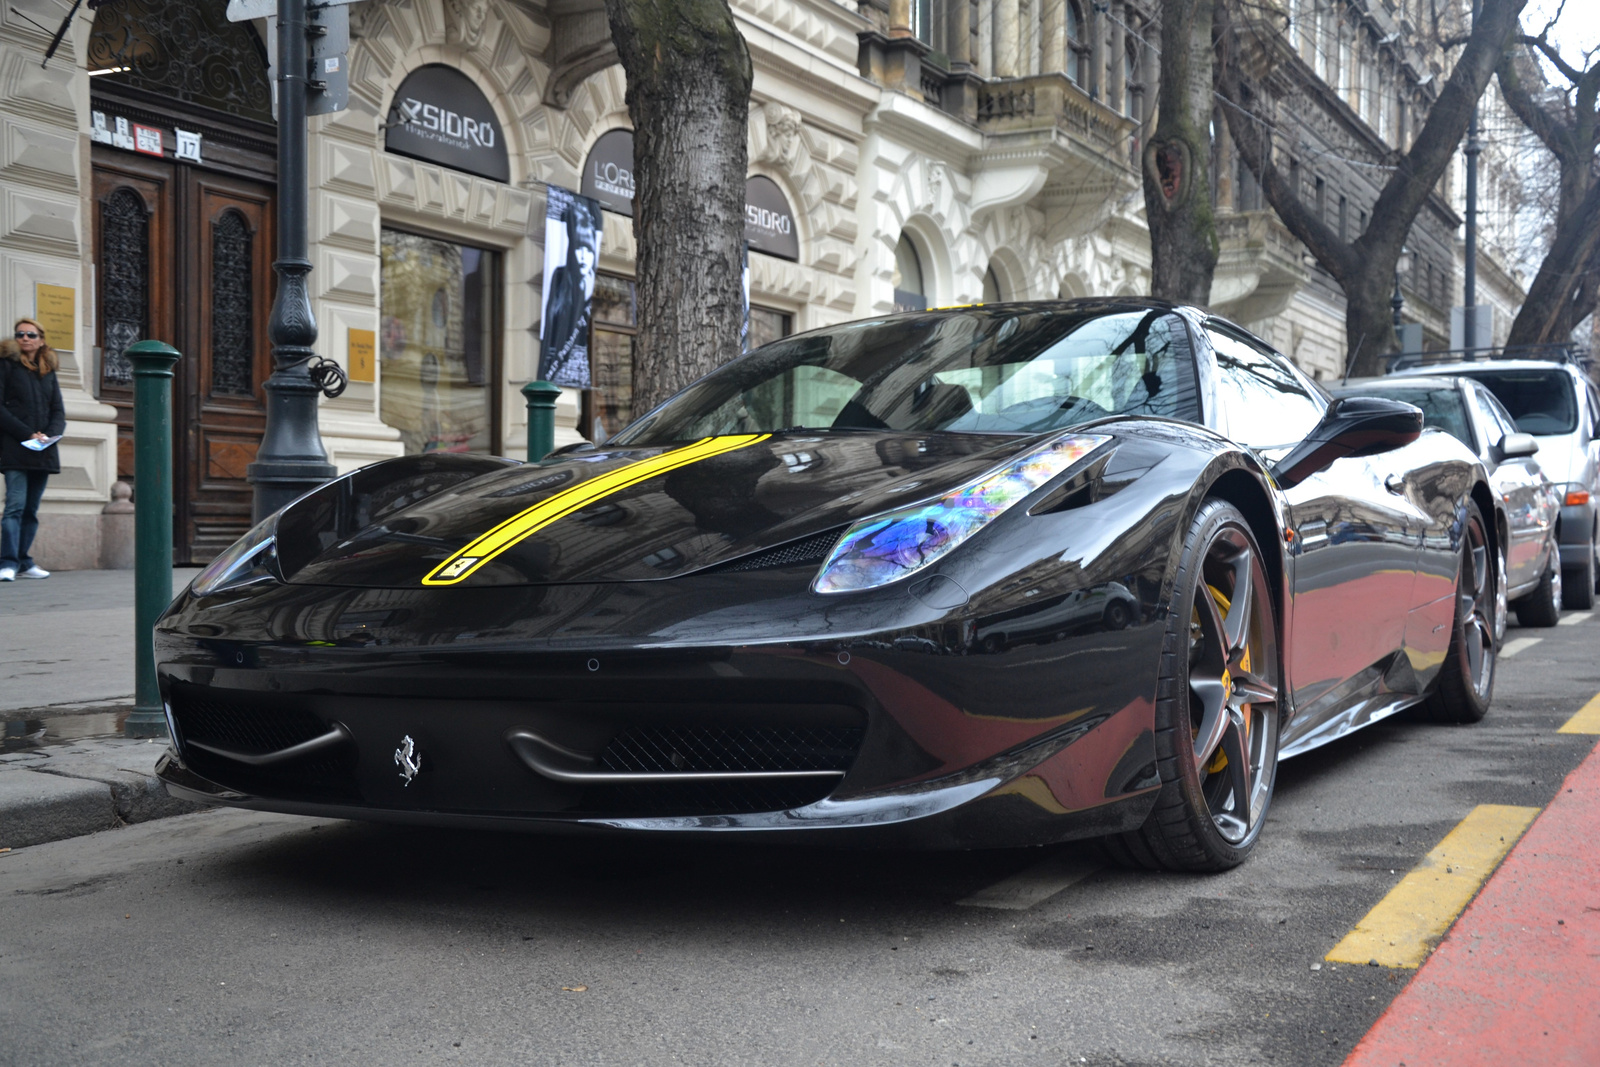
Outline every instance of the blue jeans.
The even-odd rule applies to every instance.
[[[30,550],[38,528],[37,512],[49,475],[47,471],[25,470],[5,470],[5,503],[3,516],[0,520],[0,567],[11,567],[21,572],[33,566]]]

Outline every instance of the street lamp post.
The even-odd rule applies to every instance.
[[[1397,331],[1402,324],[1402,309],[1404,305],[1404,301],[1401,289],[1401,274],[1410,270],[1412,256],[1410,250],[1403,248],[1397,260],[1395,269],[1393,294],[1390,302],[1393,314],[1393,324]]]
[[[267,332],[273,345],[274,371],[263,386],[267,395],[266,428],[256,459],[247,467],[246,478],[254,487],[253,520],[257,522],[299,496],[334,477],[337,469],[330,463],[318,429],[317,397],[323,388],[310,374],[318,332],[307,289],[307,276],[312,268],[307,249],[308,197],[307,99],[308,81],[307,0],[277,0],[277,65],[276,70],[278,117],[277,257],[273,266],[279,280]]]

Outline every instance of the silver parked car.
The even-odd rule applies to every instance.
[[[1520,623],[1527,626],[1553,626],[1558,622],[1563,593],[1563,570],[1556,532],[1563,503],[1561,488],[1542,470],[1543,451],[1534,435],[1519,431],[1511,416],[1487,386],[1469,376],[1390,377],[1352,380],[1336,394],[1378,396],[1414,404],[1424,412],[1424,426],[1439,429],[1457,438],[1477,455],[1488,473],[1496,498],[1500,577],[1495,623],[1497,639],[1503,635],[1508,604],[1517,610]]]
[[[1564,580],[1563,604],[1570,609],[1587,610],[1593,607],[1600,574],[1600,519],[1596,510],[1600,499],[1600,395],[1579,364],[1571,361],[1504,359],[1419,366],[1398,371],[1397,375],[1464,376],[1485,384],[1511,415],[1519,431],[1533,435],[1540,447],[1539,464],[1561,492],[1562,502],[1557,533]]]

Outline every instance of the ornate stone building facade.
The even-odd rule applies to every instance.
[[[771,180],[794,231],[794,256],[751,253],[753,331],[763,338],[906,307],[1148,291],[1149,252],[1136,159],[1154,105],[1155,49],[1147,10],[1131,0],[732,0],[755,70],[749,122],[750,176]],[[63,475],[51,483],[41,550],[48,563],[94,566],[99,512],[128,466],[130,432],[118,359],[131,336],[158,336],[185,351],[176,399],[180,559],[203,561],[243,530],[249,510],[244,470],[259,443],[260,383],[271,366],[264,319],[270,300],[274,140],[259,94],[267,84],[266,24],[197,23],[187,0],[137,0],[79,12],[50,63],[40,64],[60,12],[50,0],[15,0],[0,17],[1,272],[8,313],[31,314],[42,293],[75,292],[71,339],[60,339],[70,422]],[[321,406],[322,437],[340,470],[422,448],[477,449],[520,455],[526,427],[520,387],[536,373],[547,185],[581,189],[607,135],[630,125],[601,0],[358,0],[350,9],[349,108],[311,120],[311,287],[322,352],[352,370],[348,391]],[[1223,258],[1213,296],[1220,310],[1256,326],[1307,365],[1332,374],[1342,347],[1342,306],[1238,174],[1225,143],[1220,145]],[[558,444],[611,431],[627,416],[635,250],[629,217],[605,212],[591,348],[594,393],[565,392],[558,407]],[[234,93],[153,83],[157,54],[195,48],[198,35],[238,78]],[[395,130],[428,114],[474,141],[456,156],[399,146]],[[1453,209],[1442,197],[1428,226],[1438,270],[1452,269]],[[1379,151],[1368,120],[1333,109],[1337,120]],[[448,101],[421,92],[421,83],[452,86]],[[631,186],[625,159],[606,179]],[[1330,183],[1356,212],[1361,194]],[[1306,155],[1306,175],[1336,168]]]

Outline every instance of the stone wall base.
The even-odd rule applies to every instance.
[[[131,512],[123,514],[85,514],[40,511],[39,530],[32,549],[32,554],[37,564],[47,570],[60,571],[87,569],[132,569],[134,565],[134,516]]]

